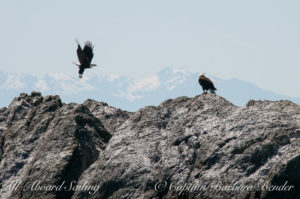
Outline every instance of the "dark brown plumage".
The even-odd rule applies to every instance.
[[[92,59],[94,55],[93,53],[93,49],[94,47],[90,41],[85,42],[84,48],[82,49],[78,41],[76,39],[76,41],[78,45],[77,52],[78,59],[80,63],[80,64],[73,62],[73,63],[79,67],[79,78],[82,78],[82,75],[85,69],[90,68],[98,65],[94,64],[91,64]]]
[[[208,78],[203,75],[205,74],[200,74],[199,78],[198,80],[200,85],[201,85],[204,92],[205,93],[207,93],[207,90],[211,91],[210,92],[215,94],[215,90],[217,90],[214,86],[213,82]]]

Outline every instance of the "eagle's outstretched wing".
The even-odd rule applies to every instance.
[[[89,41],[88,40],[85,44],[83,51],[83,53],[84,53],[87,64],[89,66],[92,60],[94,54],[93,53],[93,46],[91,42]]]
[[[76,39],[77,45],[78,43],[77,53],[78,59],[81,65],[83,65],[87,64],[87,58],[78,41]]]

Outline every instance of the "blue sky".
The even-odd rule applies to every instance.
[[[23,1],[0,1],[0,51],[1,57],[0,70],[31,74],[39,76],[49,73],[64,73],[77,75],[77,67],[72,65],[72,61],[77,61],[75,37],[82,43],[87,40],[91,40],[95,46],[95,54],[93,62],[101,66],[86,73],[93,73],[130,75],[136,77],[143,77],[157,72],[166,67],[182,68],[189,71],[197,71],[202,72],[225,79],[236,78],[250,82],[264,89],[291,96],[300,96],[300,77],[300,19],[300,1],[253,0],[249,1],[234,0],[204,1],[178,1],[174,0],[164,1],[153,0],[149,1],[128,0],[124,1],[89,1],[68,0],[60,1],[56,0],[48,1],[33,0]]]

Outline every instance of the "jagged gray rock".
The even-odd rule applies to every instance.
[[[58,191],[52,190],[48,191],[44,190],[43,186],[54,185],[58,186],[63,183],[68,187],[72,181],[76,181],[84,170],[88,168],[98,157],[101,152],[105,147],[111,136],[105,129],[100,120],[92,115],[86,106],[75,104],[63,104],[58,96],[50,96],[42,97],[40,93],[33,92],[31,95],[21,94],[20,97],[14,99],[7,109],[3,109],[0,113],[3,119],[1,126],[7,130],[1,131],[0,138],[0,158],[1,162],[0,167],[1,170],[0,177],[1,188],[0,193],[0,198],[49,198],[70,198],[74,192],[64,190]]]
[[[141,109],[135,113],[117,130],[99,159],[86,170],[80,178],[79,183],[87,182],[91,184],[100,186],[99,191],[94,195],[90,195],[86,192],[75,191],[74,198],[225,198],[299,198],[300,194],[299,166],[300,152],[300,107],[288,101],[271,102],[267,101],[250,101],[246,107],[236,107],[221,97],[208,94],[192,98],[182,97],[172,100],[167,100],[157,107],[152,106]],[[268,183],[275,185],[283,185],[287,181],[295,187],[289,191],[273,192],[264,190],[263,184]],[[254,186],[248,191],[234,191],[218,190],[235,185]],[[181,191],[185,185],[200,186],[207,191]]]
[[[193,98],[183,97],[167,100],[158,106],[149,106],[132,113],[111,107],[104,103],[88,99],[83,105],[61,103],[58,96],[49,96],[44,98],[38,93],[33,93],[29,96],[24,94],[14,100],[9,107],[0,109],[0,167],[1,197],[30,198],[119,198],[202,198],[206,199],[223,198],[300,198],[300,106],[287,101],[258,101],[250,100],[245,107],[237,107],[219,96],[211,94],[197,96]],[[42,179],[42,183],[58,185],[65,179],[69,184],[73,179],[82,188],[72,191],[33,191],[23,189],[34,183],[38,179]],[[22,182],[14,192],[3,191],[4,187],[17,180]],[[85,190],[86,186],[97,187],[96,191]],[[277,188],[286,189],[281,191],[267,190]]]
[[[96,100],[87,99],[83,104],[87,106],[92,114],[102,121],[102,122],[104,126],[109,132],[113,134],[116,130],[118,128],[133,114],[130,112],[124,111],[120,109],[109,106],[107,103],[95,101]]]

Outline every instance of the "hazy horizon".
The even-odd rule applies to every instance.
[[[124,75],[109,75],[90,73],[86,73],[81,80],[76,74],[56,73],[50,73],[42,77],[32,76],[34,75],[17,74],[9,72],[4,72],[0,70],[0,91],[3,95],[0,99],[0,107],[4,107],[9,105],[13,99],[23,93],[29,94],[33,91],[41,92],[42,96],[53,95],[59,95],[61,99],[64,103],[69,103],[73,102],[81,104],[88,99],[105,102],[111,106],[130,111],[135,111],[146,106],[152,105],[156,106],[166,100],[183,96],[192,97],[202,94],[202,89],[198,82],[199,73],[180,69],[165,68],[156,74],[150,74],[146,77],[136,78]],[[245,106],[249,100],[270,100],[274,101],[283,100],[289,100],[300,105],[300,97],[291,97],[263,89],[251,83],[234,78],[228,80],[206,74],[213,81],[217,90],[216,94],[237,106]]]

